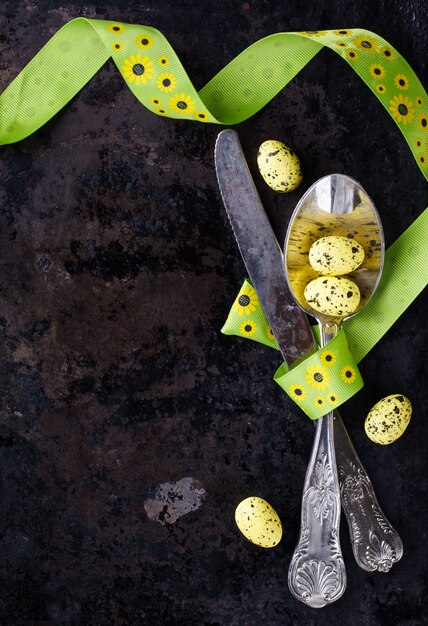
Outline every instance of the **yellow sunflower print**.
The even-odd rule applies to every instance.
[[[373,63],[375,64],[370,65],[369,70],[370,75],[374,78],[376,79],[380,79],[384,77],[385,75],[385,68],[381,65],[377,63]]]
[[[160,74],[156,81],[156,85],[159,90],[166,93],[170,92],[174,90],[176,86],[176,79],[174,75],[170,73],[167,72]]]
[[[254,288],[249,285],[245,285],[238,296],[233,305],[233,310],[237,312],[240,316],[244,315],[249,315],[255,311],[259,306],[259,300],[256,292]]]
[[[347,36],[352,34],[352,30],[333,30],[334,34],[340,37],[341,36]]]
[[[417,138],[415,142],[417,148],[421,148],[422,146],[422,140],[419,138]]]
[[[356,372],[351,366],[347,365],[341,369],[341,378],[346,384],[350,384],[354,382],[356,378]]]
[[[345,53],[346,58],[352,61],[356,61],[359,57],[359,55],[357,51],[353,49],[349,50],[348,49]]]
[[[335,406],[338,404],[339,400],[339,399],[338,395],[334,392],[330,392],[327,396],[327,399],[330,404],[330,405]]]
[[[394,82],[396,86],[399,90],[408,90],[409,86],[409,82],[408,78],[404,75],[403,74],[399,74],[394,77]]]
[[[388,47],[384,47],[380,49],[380,52],[386,60],[391,61],[393,61],[395,54],[394,50]]]
[[[305,398],[307,394],[307,390],[301,385],[298,384],[294,384],[289,387],[288,391],[291,397],[297,401],[303,401]]]
[[[419,126],[423,131],[427,131],[428,129],[428,115],[426,114],[421,114],[418,119]]]
[[[146,56],[143,57],[140,53],[137,53],[124,60],[124,64],[122,67],[122,74],[129,83],[135,83],[136,85],[145,84],[152,78],[154,71],[153,62]]]
[[[424,166],[427,161],[427,160],[424,154],[419,154],[418,157],[418,161]]]
[[[321,396],[317,396],[314,400],[313,403],[317,408],[321,408],[325,405],[325,401],[324,400]]]
[[[354,44],[360,49],[366,52],[370,52],[371,53],[376,51],[378,47],[377,43],[372,37],[368,36],[359,36],[354,40]]]
[[[108,28],[109,31],[115,34],[119,34],[124,32],[125,30],[124,26],[120,24],[116,23],[112,23],[114,24],[110,24]]]
[[[204,121],[208,120],[209,116],[205,111],[197,111],[194,113],[193,114],[196,119]]]
[[[169,103],[169,107],[174,111],[183,115],[188,114],[193,112],[195,108],[195,103],[190,96],[183,93],[180,93],[175,95],[170,99]]]
[[[149,35],[145,34],[140,34],[136,39],[136,43],[139,48],[144,49],[148,49],[152,46],[154,42],[153,38]]]
[[[409,100],[407,96],[399,95],[394,97],[390,102],[389,110],[391,111],[393,117],[400,123],[402,122],[405,126],[406,125],[411,122],[414,117],[415,111],[413,107],[413,103]]]
[[[257,325],[251,320],[245,320],[240,326],[240,331],[241,335],[248,337],[252,336],[256,333],[257,329]]]
[[[376,85],[376,91],[381,94],[387,93],[386,92],[386,88],[384,84],[380,84]]]
[[[267,326],[266,331],[267,338],[271,341],[274,342],[276,341],[272,330],[270,326]]]
[[[169,64],[169,60],[168,57],[164,56],[162,56],[158,58],[158,62],[161,66],[165,67]]]
[[[423,101],[421,97],[417,97],[416,100],[417,105],[420,106],[423,104]]]
[[[338,41],[340,42],[336,42],[336,45],[340,47],[347,47],[348,45],[348,43],[344,41]]]
[[[321,31],[301,31],[303,32],[300,34],[304,34],[309,35],[313,37],[319,37],[327,34],[327,31],[323,30]]]
[[[114,52],[118,52],[123,49],[123,44],[120,42],[116,42],[110,47],[112,48]]]
[[[333,366],[336,361],[336,356],[334,352],[330,350],[325,350],[320,354],[320,358],[323,364],[328,367]]]
[[[306,371],[305,380],[310,387],[315,390],[321,391],[326,388],[329,382],[331,377],[329,372],[322,366],[310,366]]]
[[[167,116],[168,114],[168,113],[165,109],[161,108],[158,108],[157,111],[158,114]]]
[[[150,103],[155,106],[160,106],[162,103],[160,99],[156,97],[155,97],[150,100]]]

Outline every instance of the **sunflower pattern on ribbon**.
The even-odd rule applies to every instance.
[[[257,113],[325,46],[337,53],[347,62],[374,93],[401,130],[424,176],[428,179],[428,96],[416,74],[402,56],[386,41],[375,33],[358,28],[277,33],[255,42],[229,63],[199,91],[195,89],[177,55],[163,34],[154,27],[77,17],[66,24],[55,34],[18,75],[0,96],[0,145],[21,140],[39,128],[69,102],[111,56],[129,88],[140,102],[155,114],[172,118],[223,124],[237,124]]]
[[[337,336],[324,347],[295,367],[289,370],[285,363],[275,373],[274,379],[281,387],[312,420],[317,419],[349,399],[363,387],[363,381],[354,358],[349,349],[343,326]]]
[[[419,80],[412,69],[398,52],[384,40],[374,33],[370,33],[361,29],[342,29],[344,30],[309,32],[300,33],[310,37],[314,37],[341,55],[355,70],[376,95],[400,128],[414,154],[419,166],[423,170],[427,166],[428,158],[427,146],[420,137],[421,133],[428,132],[428,115],[426,95]]]
[[[208,111],[204,109],[202,101],[196,96],[193,86],[179,63],[178,59],[174,53],[164,54],[166,41],[157,30],[145,26],[135,37],[136,29],[142,29],[138,26],[119,23],[114,23],[105,27],[108,34],[117,35],[117,41],[113,41],[111,47],[114,52],[113,59],[128,85],[140,101],[158,115],[176,118],[186,118],[203,122],[210,121]]]
[[[317,419],[350,398],[362,388],[363,382],[354,358],[350,351],[343,327],[338,335],[330,342],[290,371],[285,363],[277,370],[274,379],[296,404],[312,419]],[[221,332],[227,335],[236,335],[253,340],[278,350],[278,346],[268,323],[256,292],[250,281],[246,278],[233,304]],[[317,340],[319,336],[317,326],[313,328]]]
[[[246,279],[233,303],[226,321],[221,331],[223,334],[236,335],[243,337],[248,337],[267,346],[278,349],[274,336],[270,327],[267,322],[256,291],[249,280]]]

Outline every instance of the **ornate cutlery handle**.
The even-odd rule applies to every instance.
[[[317,420],[316,431],[311,455],[305,478],[302,500],[300,536],[290,564],[288,582],[290,590],[296,598],[314,608],[320,608],[337,600],[344,593],[346,586],[346,573],[341,551],[339,533],[341,504],[339,483],[336,465],[333,418],[333,411]],[[321,324],[321,341],[324,345],[337,334],[338,326],[333,323]]]
[[[302,501],[300,537],[291,561],[288,579],[289,588],[295,597],[313,608],[320,608],[337,600],[345,592],[346,582],[346,574],[339,541],[340,507],[340,493],[335,458],[333,435],[333,414],[331,413],[317,420],[314,444],[305,479]]]
[[[336,458],[339,476],[342,504],[349,527],[352,548],[358,565],[365,570],[387,572],[395,562],[399,561],[403,553],[403,544],[398,534],[387,519],[379,506],[372,484],[355,450],[339,414],[335,410],[334,415],[334,435]]]

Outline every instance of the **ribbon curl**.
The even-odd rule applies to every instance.
[[[64,107],[111,57],[131,90],[139,101],[152,112],[162,116],[231,125],[244,121],[259,111],[326,45],[350,65],[376,96],[400,128],[424,176],[428,179],[428,96],[417,76],[402,56],[385,40],[375,33],[361,29],[326,30],[273,34],[256,42],[243,51],[197,92],[175,52],[163,34],[153,27],[77,17],[63,26],[27,65],[0,96],[0,144],[14,143],[32,134]]]

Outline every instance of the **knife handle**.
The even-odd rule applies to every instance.
[[[348,523],[352,548],[357,563],[363,570],[386,572],[403,556],[403,545],[401,539],[380,508],[371,482],[357,454],[338,412],[334,410],[334,439],[342,505]]]

